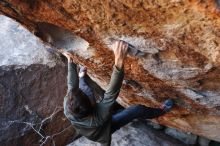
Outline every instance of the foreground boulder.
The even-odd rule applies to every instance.
[[[130,124],[129,124],[117,131],[112,135],[112,141],[111,146],[157,146],[186,146],[186,145],[177,140],[173,139],[173,138],[168,136],[161,132],[151,128],[145,124],[146,123],[139,121],[137,121]],[[82,137],[76,140],[72,143],[66,146],[87,146],[85,145],[94,146],[101,146],[99,143],[93,142],[85,138],[86,137]]]
[[[26,30],[22,26],[10,19],[2,16],[0,16],[0,57],[1,55],[0,62],[0,145],[3,146],[27,146],[44,144],[47,145],[64,145],[73,140],[76,135],[74,129],[66,118],[64,117],[62,104],[66,89],[66,84],[67,66],[58,59],[60,58],[53,58],[53,55],[47,51],[48,47],[44,45],[41,41]]]
[[[213,140],[220,141],[220,115],[220,54],[219,45],[220,37],[219,32],[220,28],[219,15],[219,1],[209,0],[211,1],[188,0],[184,1],[176,0],[169,1],[165,0],[151,1],[126,1],[122,0],[118,1],[100,1],[94,0],[89,2],[85,1],[43,1],[5,0],[0,2],[0,12],[16,20],[44,41],[58,48],[70,49],[74,51],[75,61],[87,66],[89,75],[102,87],[105,89],[110,78],[113,62],[113,54],[109,47],[112,38],[125,40],[134,46],[144,55],[138,56],[132,56],[128,57],[125,63],[125,79],[120,97],[117,101],[124,106],[127,106],[138,103],[153,107],[158,106],[167,98],[173,98],[176,102],[176,107],[169,113],[162,117],[156,119],[160,124],[205,137]],[[73,46],[78,48],[72,49]],[[53,28],[53,33],[50,28]]]

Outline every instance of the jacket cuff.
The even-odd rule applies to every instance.
[[[117,68],[114,64],[113,68],[114,72],[117,72],[119,74],[124,73],[124,67],[120,68],[122,69]]]

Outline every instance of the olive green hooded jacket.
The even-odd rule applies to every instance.
[[[70,114],[66,108],[67,96],[64,97],[64,113],[65,115],[70,121],[74,126],[77,132],[82,135],[93,141],[99,142],[104,146],[110,146],[111,142],[111,122],[112,112],[113,106],[120,91],[121,85],[122,87],[122,82],[124,77],[124,73],[123,69],[119,70],[114,65],[113,70],[113,71],[110,82],[104,96],[103,100],[99,103],[96,104],[93,110],[89,116],[82,118],[77,118]],[[79,87],[79,81],[76,66],[76,64],[72,63],[68,63],[68,78],[67,76],[68,84],[68,92],[72,90],[77,90]]]

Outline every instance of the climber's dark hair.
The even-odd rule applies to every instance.
[[[79,89],[80,90],[74,91],[69,91],[67,94],[67,104],[66,102],[67,107],[67,111],[74,116],[78,118],[82,118],[87,116],[91,113],[92,109],[92,106],[90,101],[88,97]]]

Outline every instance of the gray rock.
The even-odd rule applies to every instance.
[[[46,50],[48,49],[45,44],[18,23],[4,16],[0,15],[0,83],[0,145],[28,145],[41,144],[40,139],[44,140],[44,137],[52,135],[58,132],[64,130],[64,132],[54,139],[55,145],[62,145],[75,135],[74,131],[71,127],[69,121],[65,120],[62,109],[63,99],[66,93],[66,84],[67,68],[58,60],[54,60],[50,57],[57,57],[52,55]],[[45,145],[50,142],[48,137],[45,141]],[[69,129],[65,131],[64,128]],[[62,138],[58,137],[62,136]]]
[[[148,126],[144,123],[140,121],[136,121],[138,122],[134,122],[126,126],[115,132],[112,136],[112,141],[111,146],[187,146],[177,140],[171,138],[173,137],[168,136],[163,133],[159,131],[155,130]],[[100,146],[100,144],[89,140],[84,137],[81,137],[72,143],[67,146]]]
[[[148,125],[157,130],[161,130],[164,129],[164,126],[161,125],[157,123],[150,121],[148,121],[147,124]]]
[[[9,18],[6,17],[2,15],[0,17],[0,51],[0,67],[2,66],[17,65],[17,69],[20,66],[28,66],[34,64],[44,64],[50,67],[55,67],[56,63],[51,57],[50,53],[47,51],[47,47],[38,38],[32,34],[18,23]]]
[[[191,145],[196,144],[197,138],[197,136],[193,134],[189,134],[184,132],[179,131],[175,129],[170,128],[166,128],[165,131],[166,134],[171,136],[185,143],[186,144]]]

